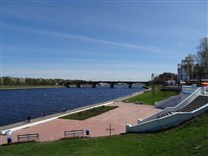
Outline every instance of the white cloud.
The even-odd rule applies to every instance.
[[[155,42],[155,43],[159,43],[173,37],[181,33],[194,26],[200,23],[201,22],[198,22],[191,24],[184,27],[180,29],[173,33],[171,33],[160,39],[156,41]]]
[[[14,29],[20,31],[24,31],[32,33],[37,33],[42,35],[46,35],[58,37],[70,39],[80,40],[88,42],[92,42],[101,44],[106,45],[121,47],[131,49],[142,50],[146,52],[152,53],[156,53],[160,54],[163,53],[163,50],[160,50],[156,48],[152,48],[140,45],[137,45],[129,43],[123,43],[114,41],[98,39],[97,38],[93,38],[84,36],[68,34],[64,33],[48,31],[44,30],[36,29],[25,27],[20,27],[7,24],[4,24],[5,28],[10,29]]]

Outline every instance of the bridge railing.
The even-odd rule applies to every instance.
[[[96,88],[97,84],[101,83],[105,84],[109,84],[110,86],[110,88],[114,88],[114,85],[117,84],[121,83],[126,84],[127,84],[129,88],[132,88],[132,84],[142,84],[140,85],[144,84],[148,84],[150,82],[146,82],[132,81],[83,81],[77,80],[79,81],[74,81],[66,82],[68,81],[64,82],[64,84],[66,87],[70,87],[70,85],[74,85],[78,88],[79,88],[83,85],[92,85],[92,88]]]

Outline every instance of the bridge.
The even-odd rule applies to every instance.
[[[63,82],[63,85],[67,87],[67,88],[71,88],[70,87],[75,85],[78,88],[82,87],[82,85],[90,85],[93,87],[91,88],[96,88],[97,86],[98,85],[107,84],[111,87],[109,88],[114,88],[115,84],[127,84],[128,86],[128,88],[132,88],[133,83],[134,84],[149,85],[149,81],[89,81],[79,80],[67,81],[67,80]]]

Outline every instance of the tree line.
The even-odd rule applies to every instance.
[[[5,76],[7,77],[2,77],[0,78],[1,84],[1,86],[26,86],[30,85],[28,86],[44,85],[52,85],[50,86],[57,85],[61,85],[64,80],[62,79],[51,79],[35,78],[20,78]]]

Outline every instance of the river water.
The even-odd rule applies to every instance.
[[[42,89],[36,89],[14,90],[0,90],[0,126],[2,126],[27,120],[27,116],[29,115],[33,118],[41,117],[45,111],[47,115],[56,113],[61,112],[64,107],[69,110],[85,106],[102,102],[118,98],[123,96],[127,96],[139,91],[144,90],[139,86],[135,86],[130,89],[126,86],[122,86],[118,85],[114,89],[110,89],[109,86],[103,87],[98,87],[94,89],[90,87],[76,88],[64,88]]]

